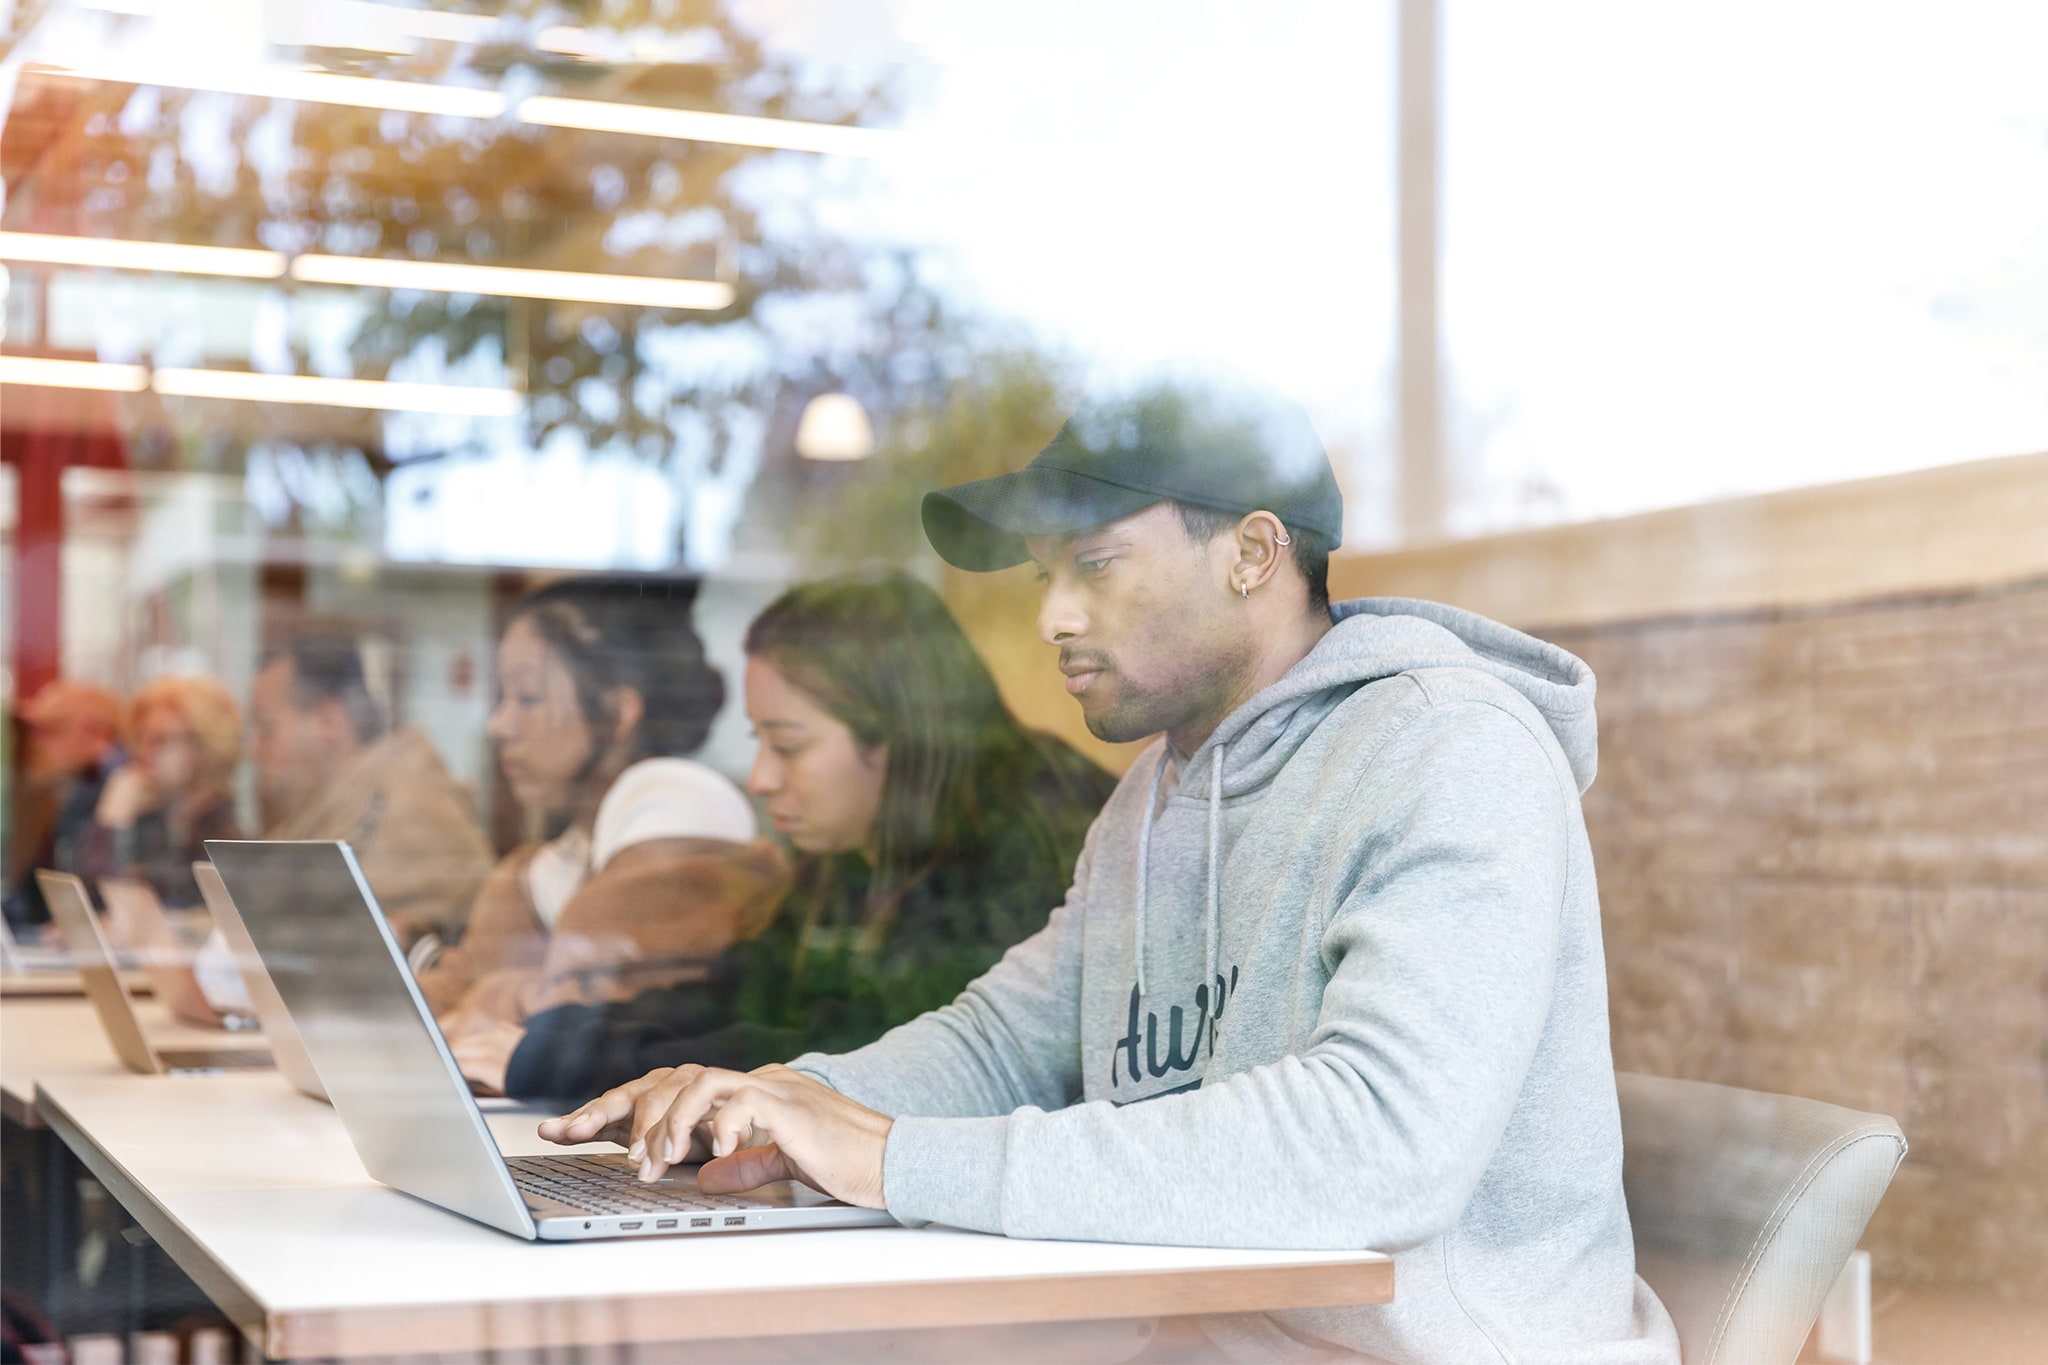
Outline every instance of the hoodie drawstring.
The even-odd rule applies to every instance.
[[[1141,999],[1148,993],[1145,960],[1148,918],[1147,914],[1149,853],[1155,813],[1168,762],[1168,755],[1162,750],[1141,822],[1136,877],[1135,952],[1137,987]]]
[[[1219,743],[1213,752],[1207,831],[1207,868],[1208,910],[1205,938],[1205,965],[1204,988],[1211,993],[1216,992],[1220,930],[1220,879],[1219,874],[1222,784],[1226,747]],[[1220,1014],[1221,1000],[1212,1001],[1212,1008]]]
[[[1206,880],[1205,963],[1204,990],[1214,993],[1218,966],[1220,927],[1220,860],[1222,780],[1227,747],[1219,743],[1213,752],[1206,837]],[[1136,876],[1136,910],[1134,925],[1137,990],[1141,999],[1150,994],[1145,966],[1148,937],[1148,877],[1151,836],[1168,759],[1162,751],[1141,821]]]

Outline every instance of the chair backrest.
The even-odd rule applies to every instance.
[[[1685,1365],[1791,1365],[1904,1155],[1906,1141],[1893,1119],[1791,1096],[1623,1072],[1617,1074],[1625,1157],[1624,1179],[1640,1274],[1665,1303],[1678,1329]]]

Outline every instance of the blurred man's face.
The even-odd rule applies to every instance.
[[[114,736],[94,718],[74,713],[64,707],[52,707],[26,723],[24,770],[31,779],[47,779],[84,772],[98,762],[114,742]]]
[[[279,658],[260,669],[252,684],[250,704],[252,751],[262,815],[266,828],[280,823],[303,805],[354,747],[354,737],[338,704],[327,701],[308,709],[297,704],[295,666],[289,658]]]
[[[1243,613],[1233,610],[1228,578],[1237,555],[1231,538],[1224,534],[1205,544],[1191,539],[1174,505],[1162,502],[1120,520],[1067,537],[1034,537],[1027,542],[1043,588],[1038,627],[1042,639],[1059,648],[1059,665],[1093,735],[1111,742],[1129,741],[1220,717],[1252,667],[1254,649]]]

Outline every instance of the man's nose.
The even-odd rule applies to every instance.
[[[1038,634],[1045,643],[1057,646],[1071,643],[1085,636],[1087,621],[1071,592],[1055,584],[1048,584],[1044,589],[1037,621]]]

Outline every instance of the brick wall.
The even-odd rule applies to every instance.
[[[1586,801],[1605,913],[1615,1058],[1619,1067],[1797,1093],[1896,1116],[1912,1150],[1865,1240],[1881,1277],[1993,1287],[2012,1296],[2048,1296],[2048,579],[1997,590],[1888,599],[1832,607],[1538,630],[1590,662],[1600,681],[1601,767]]]

